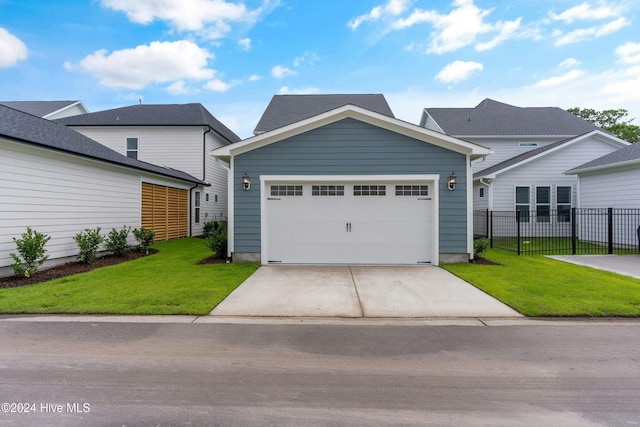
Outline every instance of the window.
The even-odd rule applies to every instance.
[[[519,143],[519,147],[524,148],[534,148],[538,147],[538,143],[534,142],[530,142],[526,143],[523,142]]]
[[[428,185],[395,185],[395,196],[428,196]]]
[[[312,196],[344,196],[344,185],[312,185]]]
[[[550,188],[551,187],[546,186],[542,187],[536,187],[536,222],[550,222],[551,193]]]
[[[195,194],[195,223],[200,223],[200,201],[201,203],[200,196],[200,192],[196,191]]]
[[[130,158],[137,159],[138,159],[138,138],[126,138],[126,156]]]
[[[479,198],[484,198],[485,196],[485,189],[484,187],[480,187],[479,190]]]
[[[209,202],[209,195],[207,192],[205,195],[205,201],[208,202]]]
[[[572,186],[558,186],[556,189],[557,219],[557,222],[562,223],[571,222],[571,204],[572,196],[571,194],[572,190]]]
[[[270,196],[303,196],[303,189],[302,185],[272,185],[270,189]]]
[[[353,196],[386,196],[386,185],[354,185],[353,190]]]
[[[521,222],[529,222],[530,200],[530,188],[517,186],[515,189],[516,194],[515,195],[516,202],[515,206],[516,210],[516,214]]]

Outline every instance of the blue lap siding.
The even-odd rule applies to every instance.
[[[462,154],[353,119],[348,118],[324,126],[239,155],[234,157],[234,170],[235,252],[260,252],[260,175],[384,175],[407,174],[440,174],[440,205],[439,209],[440,223],[440,253],[467,253],[466,155]],[[447,180],[452,171],[457,175],[457,191],[447,191]],[[242,191],[242,177],[246,172],[251,178],[252,186],[250,191]]]

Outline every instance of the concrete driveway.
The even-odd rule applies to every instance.
[[[519,313],[441,268],[430,266],[270,266],[261,267],[210,313],[215,316],[329,317],[373,317],[380,318],[397,317],[404,318],[427,317],[520,317]]]
[[[551,258],[567,262],[612,272],[637,278],[640,278],[640,255],[629,254],[631,255],[582,255],[560,256],[548,256]]]

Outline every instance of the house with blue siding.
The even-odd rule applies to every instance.
[[[489,154],[488,148],[396,119],[382,95],[305,95],[274,98],[261,119],[254,137],[216,149],[210,154],[229,166],[229,256],[235,261],[255,261],[265,264],[438,264],[447,262],[466,261],[473,257],[472,212],[472,181],[471,162]],[[279,120],[288,114],[289,119]]]

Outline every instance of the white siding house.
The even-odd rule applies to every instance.
[[[73,236],[87,228],[101,227],[106,233],[113,228],[119,229],[126,225],[138,229],[141,225],[141,188],[144,183],[151,183],[186,191],[193,187],[203,188],[205,183],[184,173],[147,164],[118,154],[62,125],[32,116],[0,105],[0,218],[0,276],[9,275],[13,272],[9,266],[13,263],[10,253],[17,250],[12,238],[18,238],[28,227],[52,237],[46,247],[52,264],[59,263],[77,255],[78,251]]]
[[[203,223],[210,220],[225,220],[227,213],[227,179],[228,169],[207,154],[213,150],[228,144],[239,141],[239,137],[214,118],[201,104],[187,104],[183,105],[138,105],[93,113],[69,118],[60,121],[73,129],[121,154],[154,164],[182,171],[198,178],[210,184],[205,189],[193,189],[190,196],[191,214],[191,235],[201,235]]]
[[[30,114],[50,120],[54,120],[81,114],[85,114],[89,112],[88,110],[81,101],[0,101],[0,105],[2,105]]]

